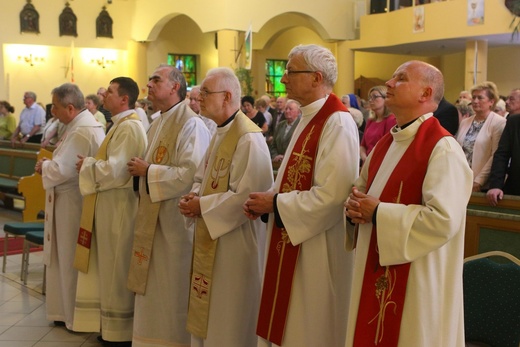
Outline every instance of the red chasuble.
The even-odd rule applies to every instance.
[[[269,247],[264,279],[257,329],[257,335],[278,345],[282,344],[291,292],[293,278],[300,248],[300,245],[294,246],[290,243],[284,228],[278,228],[274,222]],[[297,139],[287,164],[280,186],[281,193],[289,192],[295,190],[303,191],[308,190],[312,187],[314,168],[319,142],[324,125],[332,113],[348,110],[334,94],[330,94],[323,106],[306,127]]]
[[[387,266],[381,266],[379,260],[376,226],[373,226],[365,269],[357,319],[353,346],[358,347],[378,346],[389,347],[394,347],[398,345],[401,321],[406,292],[410,263]],[[433,149],[440,139],[445,136],[451,136],[440,124],[436,118],[430,117],[420,126],[414,139],[394,169],[379,198],[381,202],[397,203],[407,205],[411,204],[422,205],[422,187],[428,164]],[[393,140],[392,135],[388,132],[378,143],[373,152],[368,171],[367,186],[368,191]],[[399,233],[399,229],[394,232]]]

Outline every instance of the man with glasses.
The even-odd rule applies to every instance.
[[[520,88],[514,88],[511,92],[506,101],[506,109],[509,113],[498,147],[493,156],[493,161],[489,178],[489,190],[487,193],[488,202],[495,207],[505,194],[520,195],[520,94]]]
[[[33,143],[40,143],[42,138],[43,130],[46,123],[45,116],[46,114],[44,109],[36,103],[37,95],[33,92],[29,91],[24,93],[23,102],[26,107],[22,111],[20,115],[20,120],[18,125],[12,134],[11,141],[13,147],[18,140],[22,144],[26,142]]]
[[[337,65],[335,57],[328,49],[315,45],[299,46],[291,49],[286,70],[280,82],[285,84],[288,98],[298,101],[301,105],[302,117],[294,133],[280,167],[273,188],[265,192],[253,192],[243,206],[245,214],[253,220],[268,213],[268,250],[257,332],[259,336],[259,346],[340,346],[344,344],[353,264],[353,254],[344,250],[345,226],[343,202],[358,174],[359,166],[359,146],[357,126],[339,98],[331,93],[337,78]]]
[[[129,172],[134,176],[139,178],[139,193],[140,197],[128,283],[129,288],[135,292],[135,306],[133,340],[133,347],[145,346],[190,345],[190,335],[186,330],[187,309],[189,293],[190,268],[192,253],[193,227],[186,227],[178,206],[181,197],[190,192],[196,170],[202,160],[210,141],[210,134],[206,126],[189,107],[185,101],[187,89],[185,77],[178,69],[169,65],[159,65],[150,77],[148,84],[148,98],[153,104],[154,109],[161,112],[159,117],[152,123],[148,133],[148,147],[143,159],[135,156],[127,164]]]
[[[198,169],[192,191],[181,200],[180,209],[185,216],[194,219],[196,225],[187,329],[192,333],[191,347],[216,346],[239,347],[257,345],[256,326],[262,277],[263,262],[265,251],[265,225],[261,220],[251,221],[241,213],[241,207],[251,191],[268,190],[273,182],[269,151],[261,130],[240,109],[240,83],[231,68],[216,68],[209,71],[201,86],[200,100],[201,110],[219,125],[211,149]]]

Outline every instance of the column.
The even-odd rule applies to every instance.
[[[241,54],[240,59],[236,61],[237,56],[243,40],[239,40],[241,36],[239,31],[229,30],[221,30],[217,32],[218,48],[218,66],[223,67],[228,67],[234,70],[238,67],[238,61],[243,58]]]
[[[334,91],[337,96],[340,97],[345,94],[350,93],[355,93],[354,86],[354,60],[355,56],[354,51],[349,48],[347,41],[342,41],[337,43],[337,47],[336,56],[338,67],[338,79],[334,88]]]
[[[471,40],[466,42],[465,79],[465,90],[470,90],[473,86],[482,82],[487,81],[487,71],[488,49],[488,42],[485,40]]]

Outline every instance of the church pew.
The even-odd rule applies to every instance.
[[[520,258],[520,196],[505,195],[496,207],[491,207],[487,201],[485,193],[473,193],[468,204],[466,218],[465,246],[464,251],[464,257],[466,257],[485,252],[498,250],[506,252]]]

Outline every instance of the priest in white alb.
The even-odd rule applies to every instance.
[[[82,271],[79,276],[77,301],[74,326],[83,331],[92,331],[101,328],[101,335],[98,339],[106,345],[117,343],[119,347],[130,346],[132,338],[134,306],[134,295],[126,286],[127,275],[129,270],[135,220],[137,212],[138,196],[133,186],[133,179],[127,170],[126,164],[131,157],[143,155],[147,144],[146,133],[139,118],[133,109],[139,93],[138,84],[129,77],[117,77],[112,80],[105,94],[104,105],[111,113],[113,124],[95,157],[80,157],[77,164],[80,177],[80,189],[85,198],[82,215],[80,235],[76,249],[75,266]]]
[[[105,136],[103,128],[85,107],[85,100],[83,94],[75,84],[66,83],[52,90],[52,112],[67,128],[65,134],[57,144],[52,159],[48,158],[40,161],[36,164],[35,170],[42,175],[43,186],[46,191],[44,254],[44,260],[46,267],[46,303],[47,319],[58,325],[64,324],[68,330],[73,330],[74,305],[76,296],[77,270],[73,268],[75,246],[78,237],[82,204],[82,198],[79,187],[79,179],[76,166],[77,155],[90,156],[95,155]]]
[[[137,347],[173,346],[178,347],[190,347],[190,334],[186,330],[186,323],[188,306],[190,273],[193,239],[193,227],[186,227],[178,206],[181,197],[190,192],[197,167],[202,161],[210,142],[210,133],[203,121],[191,110],[185,101],[186,93],[186,81],[182,72],[170,65],[159,65],[151,75],[148,84],[148,99],[153,103],[154,109],[160,110],[160,115],[152,123],[148,133],[149,145],[143,158],[134,157],[126,164],[131,175],[139,179],[139,190],[140,200],[132,250],[132,261],[128,277],[128,288],[135,293],[135,310],[132,346]]]
[[[188,222],[196,221],[187,328],[191,335],[191,347],[232,347],[255,346],[257,338],[256,330],[265,244],[265,225],[261,220],[251,221],[242,214],[242,204],[250,192],[269,189],[274,181],[268,147],[260,129],[240,109],[240,83],[231,68],[216,68],[210,70],[202,83],[199,97],[202,113],[216,122],[218,126],[208,152],[198,169],[192,191],[182,199],[179,205],[182,214],[189,218]]]
[[[293,135],[282,162],[273,188],[265,192],[253,192],[243,206],[246,216],[254,219],[261,215],[268,214],[268,246],[257,332],[259,336],[258,346],[279,346],[290,347],[313,346],[340,346],[344,342],[353,264],[353,254],[344,249],[345,223],[343,203],[359,171],[359,144],[357,127],[347,110],[332,90],[337,77],[337,66],[335,58],[329,50],[316,45],[294,47],[289,54],[289,60],[281,82],[285,84],[288,97],[301,103],[302,117]]]
[[[348,217],[360,226],[355,235],[350,234],[347,245],[356,247],[356,261],[347,332],[346,347],[388,346],[457,347],[464,346],[464,324],[462,278],[466,207],[472,190],[472,173],[460,146],[432,115],[443,96],[444,90],[443,76],[437,68],[420,61],[411,61],[401,65],[386,84],[388,88],[386,104],[396,116],[397,125],[381,139],[368,157],[345,205]]]

